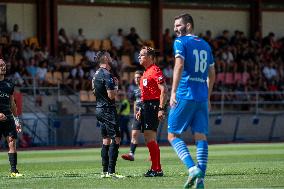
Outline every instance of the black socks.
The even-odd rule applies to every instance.
[[[103,143],[101,151],[102,164],[103,168],[103,172],[108,172],[109,160],[109,147],[111,146],[107,145],[104,145]]]
[[[16,172],[17,158],[17,153],[8,153],[8,155],[10,163],[11,168],[11,172]]]
[[[119,144],[113,143],[111,143],[109,149],[109,161],[108,172],[111,173],[115,173],[115,168],[118,155]]]

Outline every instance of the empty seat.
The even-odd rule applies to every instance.
[[[219,74],[218,72],[216,79],[216,83],[221,82],[223,83],[225,79],[225,73],[221,72]]]
[[[69,66],[73,66],[74,64],[74,57],[71,55],[66,55],[65,57],[65,61]]]
[[[103,50],[107,50],[107,51],[111,50],[112,47],[111,42],[110,40],[106,39],[102,41],[102,48]]]
[[[93,43],[93,41],[94,40],[90,39],[86,41],[86,45],[89,47],[92,47]]]
[[[93,41],[93,45],[92,46],[95,51],[99,51],[101,48],[101,42],[103,41],[96,39],[94,40]]]
[[[242,84],[242,73],[235,73],[234,76],[234,82],[237,83],[237,81],[241,82]]]
[[[47,72],[45,76],[45,80],[47,83],[48,84],[53,85],[54,83],[53,76],[52,72]]]
[[[58,71],[57,71],[53,73],[53,78],[54,84],[59,84],[57,83],[61,84],[63,80],[62,73]]]
[[[63,72],[62,77],[63,75],[63,83],[65,84],[69,84],[71,81],[69,78],[70,73],[68,72]]]
[[[233,84],[234,82],[233,77],[233,73],[229,72],[225,73],[225,84]]]
[[[245,86],[250,78],[250,74],[247,72],[243,72],[242,75],[242,82]]]
[[[28,43],[30,43],[27,45],[32,45],[33,44],[38,48],[39,47],[39,43],[37,37],[31,37],[28,39]]]
[[[96,101],[96,97],[94,96],[93,91],[89,90],[91,91],[88,91],[89,101],[91,102],[95,102]]]
[[[89,100],[89,95],[87,91],[85,90],[81,90],[80,93],[80,101],[83,102],[88,102]]]
[[[124,66],[125,65],[132,66],[131,60],[129,55],[122,55],[121,58],[121,60]]]
[[[81,61],[83,58],[83,56],[79,54],[76,54],[74,57],[74,65],[76,66],[81,63]]]
[[[0,37],[0,44],[4,44],[4,45],[8,44],[8,39],[5,37]]]

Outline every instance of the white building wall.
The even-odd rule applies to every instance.
[[[66,30],[68,36],[75,36],[78,32],[78,28],[83,28],[86,37],[94,39],[103,39],[109,37],[111,34],[116,33],[118,28],[122,28],[124,30],[124,34],[128,34],[131,27],[135,27],[137,32],[142,39],[150,39],[150,10],[146,8],[135,8],[131,7],[129,8],[119,7],[83,6],[59,5],[58,10],[58,29],[63,28]]]
[[[236,29],[242,31],[247,35],[249,32],[249,11],[219,10],[201,10],[197,9],[193,10],[185,9],[163,9],[163,30],[169,27],[173,33],[174,17],[182,13],[188,13],[192,15],[194,20],[195,26],[194,33],[198,36],[200,32],[204,34],[206,30],[211,30],[213,37],[221,34],[224,29],[228,30],[232,35]]]
[[[7,3],[7,28],[9,32],[12,31],[14,23],[19,25],[19,30],[23,33],[26,38],[36,36],[37,32],[37,24],[36,9],[36,5],[34,4],[25,4],[11,3]]]
[[[274,32],[276,36],[276,38],[284,37],[284,23],[283,25],[284,17],[284,12],[272,12],[266,11],[262,13],[262,26],[263,36],[269,35],[267,34],[270,32]]]

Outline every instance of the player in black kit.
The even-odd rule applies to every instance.
[[[138,142],[138,137],[140,133],[141,129],[141,121],[136,119],[135,116],[137,111],[138,112],[141,108],[142,104],[141,97],[141,92],[139,86],[141,76],[142,78],[143,72],[144,71],[136,71],[134,76],[136,87],[133,91],[134,98],[135,98],[133,110],[134,112],[134,118],[132,126],[132,135],[130,147],[130,152],[127,154],[123,154],[121,157],[126,160],[133,161],[134,161],[134,156]]]
[[[118,118],[115,103],[115,97],[117,93],[118,85],[118,80],[110,73],[112,64],[112,59],[109,53],[105,51],[97,52],[96,60],[99,64],[99,67],[94,76],[92,80],[92,88],[93,92],[96,97],[96,114],[97,120],[101,128],[101,134],[103,139],[103,143],[101,151],[102,163],[103,169],[102,178],[123,178],[124,176],[116,174],[115,171],[116,163],[118,155],[118,151],[121,138],[120,137],[120,128],[118,122]]]
[[[6,65],[2,58],[1,60],[0,58],[0,141],[2,136],[6,138],[8,145],[9,149],[8,156],[10,162],[11,170],[10,177],[22,177],[23,175],[24,174],[20,174],[16,167],[17,165],[17,156],[16,145],[17,133],[22,131],[21,130],[21,125],[19,121],[19,119],[16,115],[17,110],[13,95],[14,89],[14,84],[10,81],[6,79],[5,80],[6,69]]]

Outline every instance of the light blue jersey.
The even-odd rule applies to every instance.
[[[190,35],[182,36],[176,39],[174,43],[174,48],[175,58],[179,57],[184,59],[184,67],[177,91],[177,98],[189,100],[195,100],[193,101],[203,102],[208,100],[208,90],[207,83],[208,71],[209,67],[214,65],[213,55],[210,47],[207,42],[200,38],[196,36]]]

